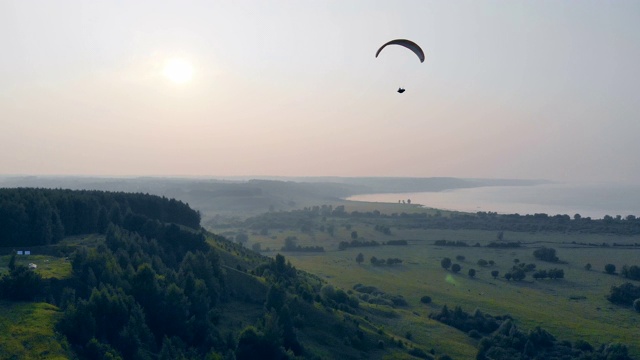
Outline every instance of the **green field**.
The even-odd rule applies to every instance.
[[[628,281],[620,276],[603,273],[606,263],[613,263],[619,271],[623,265],[640,265],[640,247],[585,247],[576,243],[606,243],[631,244],[639,242],[639,236],[585,235],[572,235],[557,233],[532,233],[504,232],[504,241],[522,242],[521,248],[497,249],[483,246],[496,239],[496,231],[466,230],[407,230],[393,229],[392,235],[386,235],[374,230],[372,226],[349,219],[337,222],[334,237],[325,232],[271,231],[266,235],[250,232],[248,246],[260,242],[262,249],[271,248],[266,254],[276,255],[287,236],[295,236],[300,246],[322,245],[326,251],[321,253],[283,252],[296,267],[317,275],[329,283],[347,290],[357,284],[372,285],[389,294],[402,295],[410,306],[393,309],[384,305],[375,305],[382,313],[375,321],[383,323],[387,330],[400,338],[409,332],[414,345],[448,354],[455,358],[473,358],[477,351],[477,342],[460,331],[429,319],[428,313],[439,310],[445,304],[451,308],[459,304],[467,313],[478,309],[493,315],[511,314],[520,328],[529,329],[539,326],[554,334],[558,339],[573,341],[583,339],[596,346],[612,342],[619,342],[629,346],[630,355],[640,358],[640,339],[636,336],[640,322],[640,315],[630,308],[613,305],[606,298],[610,288]],[[537,269],[561,268],[565,274],[564,279],[534,280],[529,272],[523,281],[508,281],[501,276],[511,269],[516,259],[520,262],[537,264]],[[357,231],[359,240],[382,242],[397,239],[409,240],[408,246],[385,246],[350,248],[343,251],[337,250],[339,241],[350,241],[351,231]],[[562,263],[546,263],[535,258],[532,251],[542,246],[555,248]],[[470,245],[481,243],[482,247],[458,247],[434,246],[434,240],[464,240]],[[380,258],[401,258],[402,264],[390,266],[374,266],[368,260],[373,256]],[[441,267],[440,262],[446,256],[463,267],[457,275]],[[476,265],[479,259],[493,260],[496,265],[485,267]],[[426,295],[432,297],[433,303],[426,305],[421,303],[420,298]],[[365,261],[358,265],[355,260],[358,253],[363,253]],[[478,272],[473,279],[466,274],[471,267]],[[491,275],[492,270],[499,270],[500,276],[495,280]],[[587,262],[593,266],[590,272],[584,268]],[[463,261],[455,260],[458,255],[465,256]]]

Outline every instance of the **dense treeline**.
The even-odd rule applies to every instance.
[[[96,191],[80,191],[52,189],[15,188],[13,189],[0,189],[0,247],[44,245],[56,243],[65,236],[90,233],[104,233],[110,223],[121,225],[134,222],[142,222],[146,219],[154,219],[163,223],[173,223],[193,228],[200,228],[200,214],[181,201],[144,194],[131,194]]]
[[[640,234],[640,218],[633,215],[612,217],[608,215],[601,219],[593,219],[575,214],[572,218],[568,215],[553,215],[543,214],[523,215],[515,214],[503,215],[492,212],[464,213],[451,213],[445,216],[440,213],[432,214],[418,212],[414,213],[405,213],[383,214],[378,211],[366,212],[347,212],[342,205],[335,208],[324,206],[286,212],[273,212],[257,216],[246,220],[244,224],[247,228],[258,229],[298,229],[304,226],[307,231],[317,230],[330,217],[341,219],[358,219],[364,222],[372,224],[376,230],[390,233],[392,226],[398,228],[443,229],[473,229],[499,231],[530,232],[602,233],[625,235],[635,235]]]

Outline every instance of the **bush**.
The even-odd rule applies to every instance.
[[[639,313],[640,313],[640,298],[637,298],[639,299],[634,300],[633,305],[634,310]]]
[[[465,260],[465,256],[461,255],[457,255],[456,258],[456,260],[460,261],[464,261]]]
[[[485,260],[483,259],[479,259],[481,260],[478,260],[477,265],[483,267],[487,266],[488,264],[489,263]]]
[[[499,275],[499,271],[497,270],[493,270],[491,273],[491,274],[495,280]]]
[[[458,264],[454,264],[451,266],[451,270],[455,273],[458,273],[463,268]]]
[[[556,255],[556,250],[552,248],[541,247],[541,248],[535,250],[533,254],[536,258],[543,261],[552,262],[558,262],[559,260],[557,256]]]
[[[468,276],[473,278],[473,276],[474,278],[476,274],[476,270],[474,269],[469,269],[468,272]]]
[[[431,297],[429,296],[422,296],[420,300],[422,303],[427,304],[431,303],[432,301]]]
[[[613,303],[628,306],[632,306],[636,299],[640,298],[640,286],[636,286],[628,282],[618,286],[612,286],[609,294],[606,299]]]
[[[605,272],[608,274],[615,274],[616,268],[617,267],[613,264],[606,264],[605,267]]]
[[[452,263],[451,259],[447,257],[445,257],[445,258],[441,260],[441,266],[445,269],[449,269],[451,267]]]

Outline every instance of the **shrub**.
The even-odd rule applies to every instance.
[[[441,260],[441,266],[445,269],[449,269],[451,267],[452,263],[451,259],[447,257],[446,257]]]
[[[511,271],[511,278],[516,281],[520,281],[524,279],[526,276],[526,274],[524,270],[520,268],[519,268]]]
[[[458,273],[463,268],[458,264],[454,264],[451,266],[451,270],[455,273]]]
[[[427,304],[431,303],[432,301],[431,297],[429,296],[422,296],[420,300],[422,303]]]
[[[633,304],[636,299],[640,298],[640,286],[636,286],[628,282],[618,286],[612,286],[609,294],[606,298],[611,302],[617,304],[629,306]]]
[[[536,258],[543,261],[552,262],[558,262],[559,260],[557,256],[556,255],[556,250],[552,248],[542,247],[540,248],[535,250],[533,254]]]
[[[477,263],[478,265],[479,266],[484,267],[488,265],[488,262],[486,260],[482,259],[480,259],[480,261],[479,259]]]
[[[617,267],[613,264],[606,264],[605,267],[605,272],[608,274],[615,274],[616,268]]]
[[[476,274],[476,270],[474,269],[469,269],[468,272],[468,276],[473,278],[473,276],[474,278]]]
[[[590,263],[587,263],[585,266],[585,270],[587,270],[587,271],[591,270],[592,266]]]
[[[633,305],[634,310],[639,313],[640,313],[640,298],[637,298],[639,299],[634,300]]]
[[[499,275],[499,271],[497,270],[493,270],[491,273],[491,274],[495,280]]]
[[[464,261],[465,260],[465,256],[461,255],[457,255],[456,258],[456,260],[460,261]]]

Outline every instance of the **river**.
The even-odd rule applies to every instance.
[[[592,183],[555,183],[549,184],[526,186],[496,186],[459,189],[436,192],[370,194],[358,195],[347,198],[347,200],[359,201],[395,203],[410,200],[412,204],[419,204],[426,207],[467,212],[489,211],[504,214],[526,214],[545,213],[549,215],[566,214],[571,216],[575,214],[596,219],[602,218],[606,215],[614,216],[619,215],[623,216],[632,215],[640,216],[640,185],[632,184]]]

